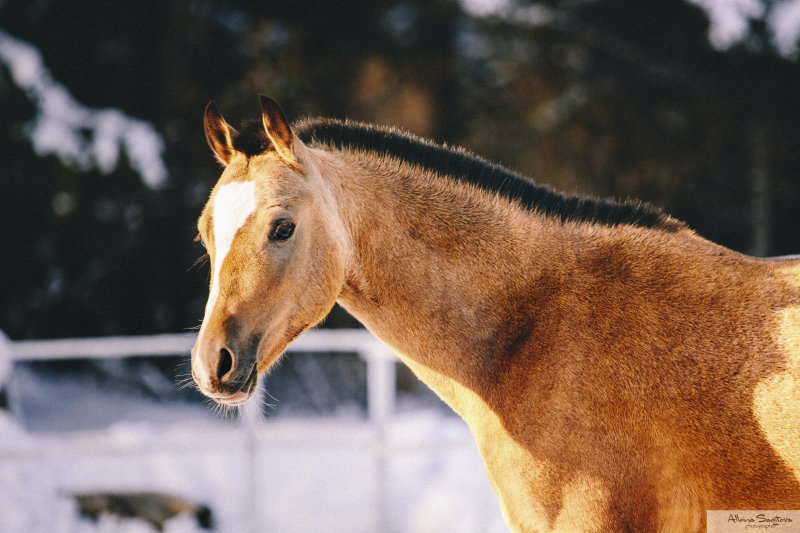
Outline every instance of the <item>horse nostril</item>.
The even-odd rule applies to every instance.
[[[218,380],[222,381],[225,375],[227,375],[231,370],[233,366],[233,357],[230,351],[226,348],[222,348],[220,351],[218,364],[217,369],[217,376]]]

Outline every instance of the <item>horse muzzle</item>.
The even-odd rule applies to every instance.
[[[228,405],[239,405],[250,399],[256,390],[258,375],[256,350],[244,348],[236,351],[227,345],[221,345],[213,341],[205,341],[199,338],[192,351],[191,362],[192,376],[201,392],[210,398],[220,403]]]

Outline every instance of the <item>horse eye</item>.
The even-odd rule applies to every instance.
[[[295,224],[287,220],[279,220],[273,227],[269,235],[269,241],[284,241],[288,239],[294,234]]]

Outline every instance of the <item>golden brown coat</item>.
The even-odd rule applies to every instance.
[[[306,145],[293,133],[276,103],[262,96],[266,141],[258,150],[236,149],[237,135],[211,107],[206,114],[207,137],[218,158],[227,166],[213,194],[233,181],[256,181],[256,209],[237,233],[222,268],[220,296],[207,312],[193,355],[193,371],[201,390],[223,402],[238,403],[249,396],[250,368],[264,371],[302,330],[320,321],[336,300],[393,349],[410,368],[470,424],[508,525],[515,531],[704,531],[708,509],[800,509],[800,260],[756,260],[711,243],[676,222],[668,230],[631,224],[601,224],[559,219],[457,179],[365,150]],[[207,206],[198,225],[214,262],[213,215]],[[289,240],[270,240],[275,224],[289,217],[296,228]]]

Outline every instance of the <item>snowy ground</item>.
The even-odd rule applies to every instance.
[[[468,427],[459,419],[436,408],[402,409],[381,429],[357,414],[310,418],[281,417],[259,420],[228,421],[209,416],[204,407],[177,402],[159,407],[157,415],[128,417],[105,428],[61,431],[53,421],[34,432],[20,424],[19,416],[0,410],[0,531],[11,533],[145,532],[155,530],[144,522],[106,516],[96,523],[81,517],[72,494],[88,492],[155,491],[169,493],[210,506],[218,532],[350,532],[507,532]],[[87,401],[70,402],[69,389],[52,385],[39,393],[69,405],[59,416],[80,416],[101,409]],[[188,515],[168,520],[164,530],[170,533],[202,531]],[[128,412],[151,411],[150,399],[126,398]],[[100,403],[123,403],[122,396],[99,397]]]
[[[30,532],[151,531],[147,524],[106,518],[96,524],[80,517],[70,494],[97,491],[162,491],[207,504],[213,510],[218,532],[362,532],[385,531],[432,532],[476,532],[505,531],[500,513],[469,432],[460,420],[431,411],[402,415],[387,425],[384,445],[379,444],[377,432],[364,421],[343,419],[278,421],[254,423],[194,422],[118,424],[109,430],[51,434],[27,433],[6,415],[0,421],[0,487],[4,496],[0,501],[0,524],[5,532]],[[167,522],[166,532],[201,531],[187,515]]]

